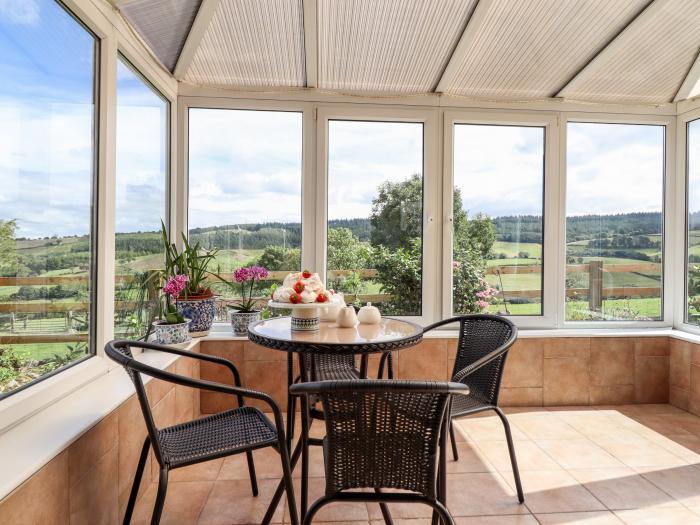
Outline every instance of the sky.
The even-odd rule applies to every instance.
[[[33,237],[89,233],[92,167],[94,37],[52,0],[0,0],[0,146],[0,219],[18,219],[18,236]],[[189,116],[190,227],[273,221],[300,222],[301,216],[302,117],[298,112],[192,109]],[[656,126],[569,123],[568,128],[567,171],[567,211],[569,215],[661,210],[664,128]],[[469,214],[541,214],[543,134],[539,127],[456,125],[455,132],[454,178]],[[155,230],[165,213],[165,173],[167,153],[163,128],[168,106],[138,77],[121,62],[118,71],[117,194],[117,232]],[[399,181],[422,171],[422,124],[333,121],[329,122],[328,209],[330,219],[368,217],[378,184],[386,180]],[[693,164],[693,143],[700,147],[700,129],[691,129],[691,210],[700,208],[700,158]]]

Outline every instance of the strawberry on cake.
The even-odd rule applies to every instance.
[[[322,281],[317,273],[312,273],[307,270],[300,272],[291,273],[286,276],[281,286],[276,289],[272,295],[273,301],[280,303],[302,304],[321,303],[325,303],[331,301],[333,294],[332,290],[326,290]]]

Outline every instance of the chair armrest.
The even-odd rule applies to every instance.
[[[462,369],[453,375],[452,381],[458,382],[462,382],[470,375],[479,369],[508,352],[508,351],[513,342],[508,342],[507,344],[495,350]]]
[[[127,344],[132,347],[168,353],[212,363],[228,367],[233,376],[235,386],[239,387],[242,385],[240,375],[235,364],[226,359],[221,357],[198,353],[182,349],[153,343],[137,341],[115,341],[114,345]]]

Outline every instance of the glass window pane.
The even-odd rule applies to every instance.
[[[687,292],[688,296],[686,318],[687,322],[693,324],[700,324],[700,120],[694,120],[687,123],[687,184],[688,190],[687,259],[688,270],[687,279]]]
[[[657,320],[662,318],[663,199],[665,127],[657,125],[643,125],[570,122],[568,126],[567,139],[566,262],[566,320],[573,321]]]
[[[301,254],[302,113],[293,112],[191,108],[189,112],[189,190],[188,215],[189,237],[192,242],[200,241],[204,248],[219,248],[218,261],[224,274],[237,268],[257,263],[271,270],[270,280],[264,286],[280,282],[288,272],[301,270]],[[215,282],[213,288],[222,295],[218,320],[226,320],[225,305],[236,297],[235,293]],[[259,289],[261,303],[269,296],[270,289]]]
[[[116,232],[115,335],[124,338],[138,338],[145,334],[157,312],[156,291],[147,288],[149,271],[162,268],[163,250],[159,232],[161,220],[167,223],[168,123],[169,103],[123,59],[119,57],[117,72],[116,196],[115,225]]]
[[[0,398],[58,369],[76,362],[94,351],[90,346],[93,254],[92,221],[95,110],[94,106],[96,39],[58,3],[50,0],[36,0],[30,3],[17,2],[6,4],[0,17],[0,130],[0,317]]]
[[[331,120],[328,124],[328,209],[327,286],[343,292],[347,302],[363,303],[368,300],[377,304],[385,314],[419,316],[422,310],[423,147],[423,125],[419,123]]]
[[[453,261],[453,310],[454,314],[489,312],[511,315],[542,315],[543,192],[544,174],[545,129],[541,127],[490,125],[456,124],[454,128]]]

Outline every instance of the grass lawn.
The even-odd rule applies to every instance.
[[[15,349],[27,355],[33,360],[43,360],[57,354],[61,355],[67,352],[67,343],[34,343],[30,344],[21,344],[7,345],[7,346]]]
[[[496,241],[494,244],[492,251],[497,254],[500,253],[505,253],[510,258],[516,258],[520,252],[526,252],[531,259],[539,259],[541,256],[541,245],[537,243],[527,243],[505,242]]]

